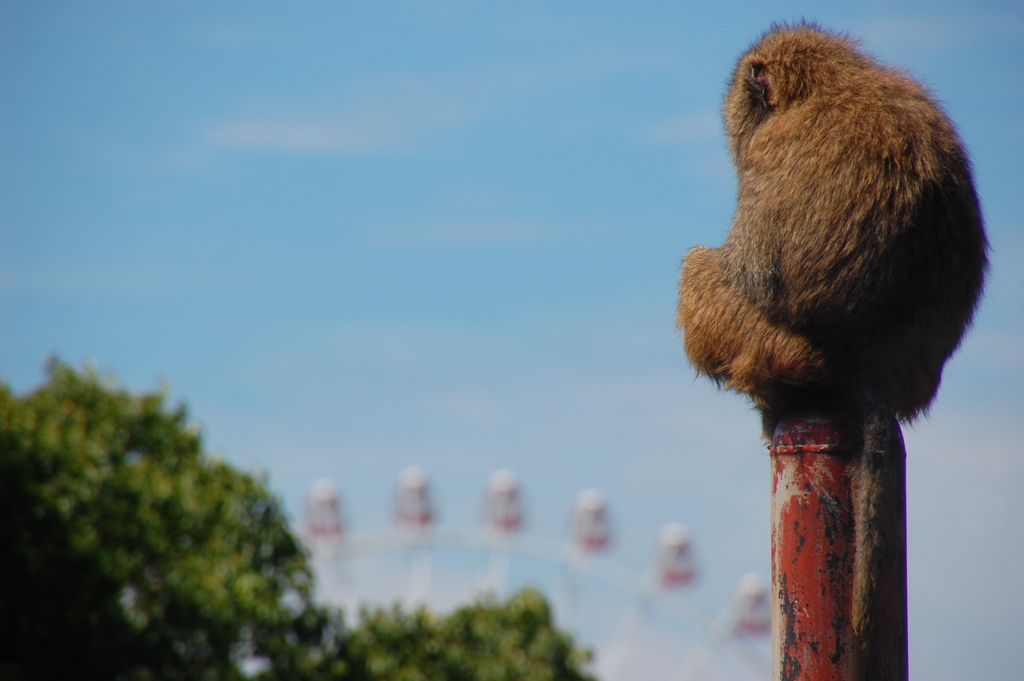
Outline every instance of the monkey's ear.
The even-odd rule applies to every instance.
[[[777,104],[776,94],[770,80],[765,63],[755,62],[750,65],[745,81],[753,103],[765,113],[769,113]]]

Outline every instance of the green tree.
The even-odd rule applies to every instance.
[[[580,681],[591,678],[581,671],[581,665],[589,656],[573,647],[572,638],[554,628],[549,607],[540,593],[532,589],[525,589],[501,605],[491,602],[481,602],[465,607],[446,617],[438,618],[423,609],[407,615],[397,608],[387,611],[364,612],[362,624],[346,640],[348,669],[346,677],[358,681]]]
[[[338,627],[328,613],[311,602],[312,578],[302,549],[289,530],[278,501],[256,480],[202,454],[200,435],[189,428],[185,408],[168,411],[160,394],[137,396],[104,385],[93,373],[80,374],[52,361],[46,386],[21,400],[0,384],[0,666],[0,677],[34,679],[242,679],[239,661],[256,656],[267,659],[266,677],[298,679],[324,674],[337,654]]]
[[[136,396],[104,382],[91,372],[78,373],[54,360],[44,387],[21,399],[0,382],[0,679],[231,680],[245,678],[244,670],[262,680],[377,680],[573,681],[588,678],[579,670],[586,654],[574,649],[571,637],[554,629],[548,607],[538,592],[526,589],[503,605],[482,601],[440,619],[425,611],[365,611],[360,627],[345,632],[339,613],[316,605],[312,598],[313,579],[304,549],[290,532],[280,504],[260,481],[202,453],[200,434],[190,428],[185,408],[166,409],[162,394]]]

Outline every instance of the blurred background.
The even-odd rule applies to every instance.
[[[692,600],[714,613],[723,608],[741,574],[769,572],[769,462],[755,415],[742,399],[693,378],[673,323],[679,260],[690,246],[721,244],[733,210],[735,185],[718,114],[735,58],[774,21],[807,18],[858,37],[867,51],[926,82],[954,119],[971,153],[993,247],[987,295],[971,334],[945,371],[942,391],[929,416],[905,430],[908,454],[910,646],[913,678],[1016,679],[1024,662],[1024,238],[1020,226],[1024,195],[1024,10],[1016,2],[749,2],[708,3],[0,2],[0,376],[20,393],[41,384],[51,354],[77,366],[90,362],[137,391],[165,388],[200,421],[209,450],[246,469],[265,471],[298,525],[307,488],[318,477],[336,482],[352,532],[389,528],[396,477],[406,466],[419,465],[429,474],[442,525],[477,527],[488,475],[511,467],[522,482],[529,534],[561,542],[578,491],[598,487],[609,501],[615,561],[639,573],[649,564],[659,529],[668,522],[688,525],[703,569]],[[596,645],[618,618],[623,599],[586,582],[591,612],[575,625],[585,643]],[[466,559],[435,567],[441,604],[445,587],[481,566]],[[512,563],[511,586],[541,579],[546,568]]]

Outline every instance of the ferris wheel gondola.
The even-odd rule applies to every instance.
[[[346,527],[340,494],[332,481],[314,481],[307,498],[304,535],[322,579],[346,594],[341,598],[349,611],[356,612],[362,599],[348,564],[358,558],[403,551],[409,556],[405,602],[413,606],[428,603],[431,593],[433,552],[439,548],[482,552],[489,557],[477,592],[502,595],[512,557],[518,556],[560,566],[563,576],[560,593],[555,600],[556,617],[563,627],[572,628],[581,576],[594,577],[627,593],[631,599],[598,659],[598,676],[608,681],[624,678],[655,608],[668,613],[702,632],[703,640],[689,651],[670,678],[679,681],[697,679],[717,653],[724,651],[739,661],[757,678],[769,678],[769,660],[749,642],[770,631],[770,600],[765,582],[754,574],[742,577],[728,605],[716,617],[680,593],[697,582],[699,572],[692,539],[685,525],[673,523],[661,528],[649,569],[641,575],[605,557],[614,540],[608,503],[600,490],[583,490],[577,497],[570,520],[568,541],[561,543],[524,534],[524,511],[520,480],[509,470],[496,471],[486,486],[483,528],[438,527],[429,478],[423,470],[414,466],[401,472],[394,495],[394,530],[353,533]]]

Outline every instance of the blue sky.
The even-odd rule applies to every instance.
[[[923,79],[944,103],[972,154],[993,250],[988,290],[974,329],[950,365],[930,417],[907,429],[912,673],[919,679],[1011,679],[1024,667],[1024,395],[1024,236],[1019,228],[1024,198],[1024,11],[1016,3],[772,3],[402,3],[0,2],[0,375],[18,392],[38,386],[51,353],[76,366],[91,360],[135,390],[156,390],[164,381],[203,426],[209,448],[243,467],[261,466],[296,516],[310,481],[330,476],[341,489],[354,530],[386,527],[394,478],[407,464],[423,465],[435,483],[444,524],[475,525],[486,476],[499,466],[515,469],[525,485],[532,533],[558,539],[577,491],[598,486],[609,496],[618,537],[615,559],[640,571],[662,524],[679,520],[691,527],[706,574],[693,598],[715,611],[744,572],[768,573],[768,463],[755,416],[742,400],[693,377],[673,327],[679,261],[689,246],[720,244],[729,226],[736,190],[719,119],[720,100],[736,57],[773,21],[806,17],[861,38],[866,51]]]

